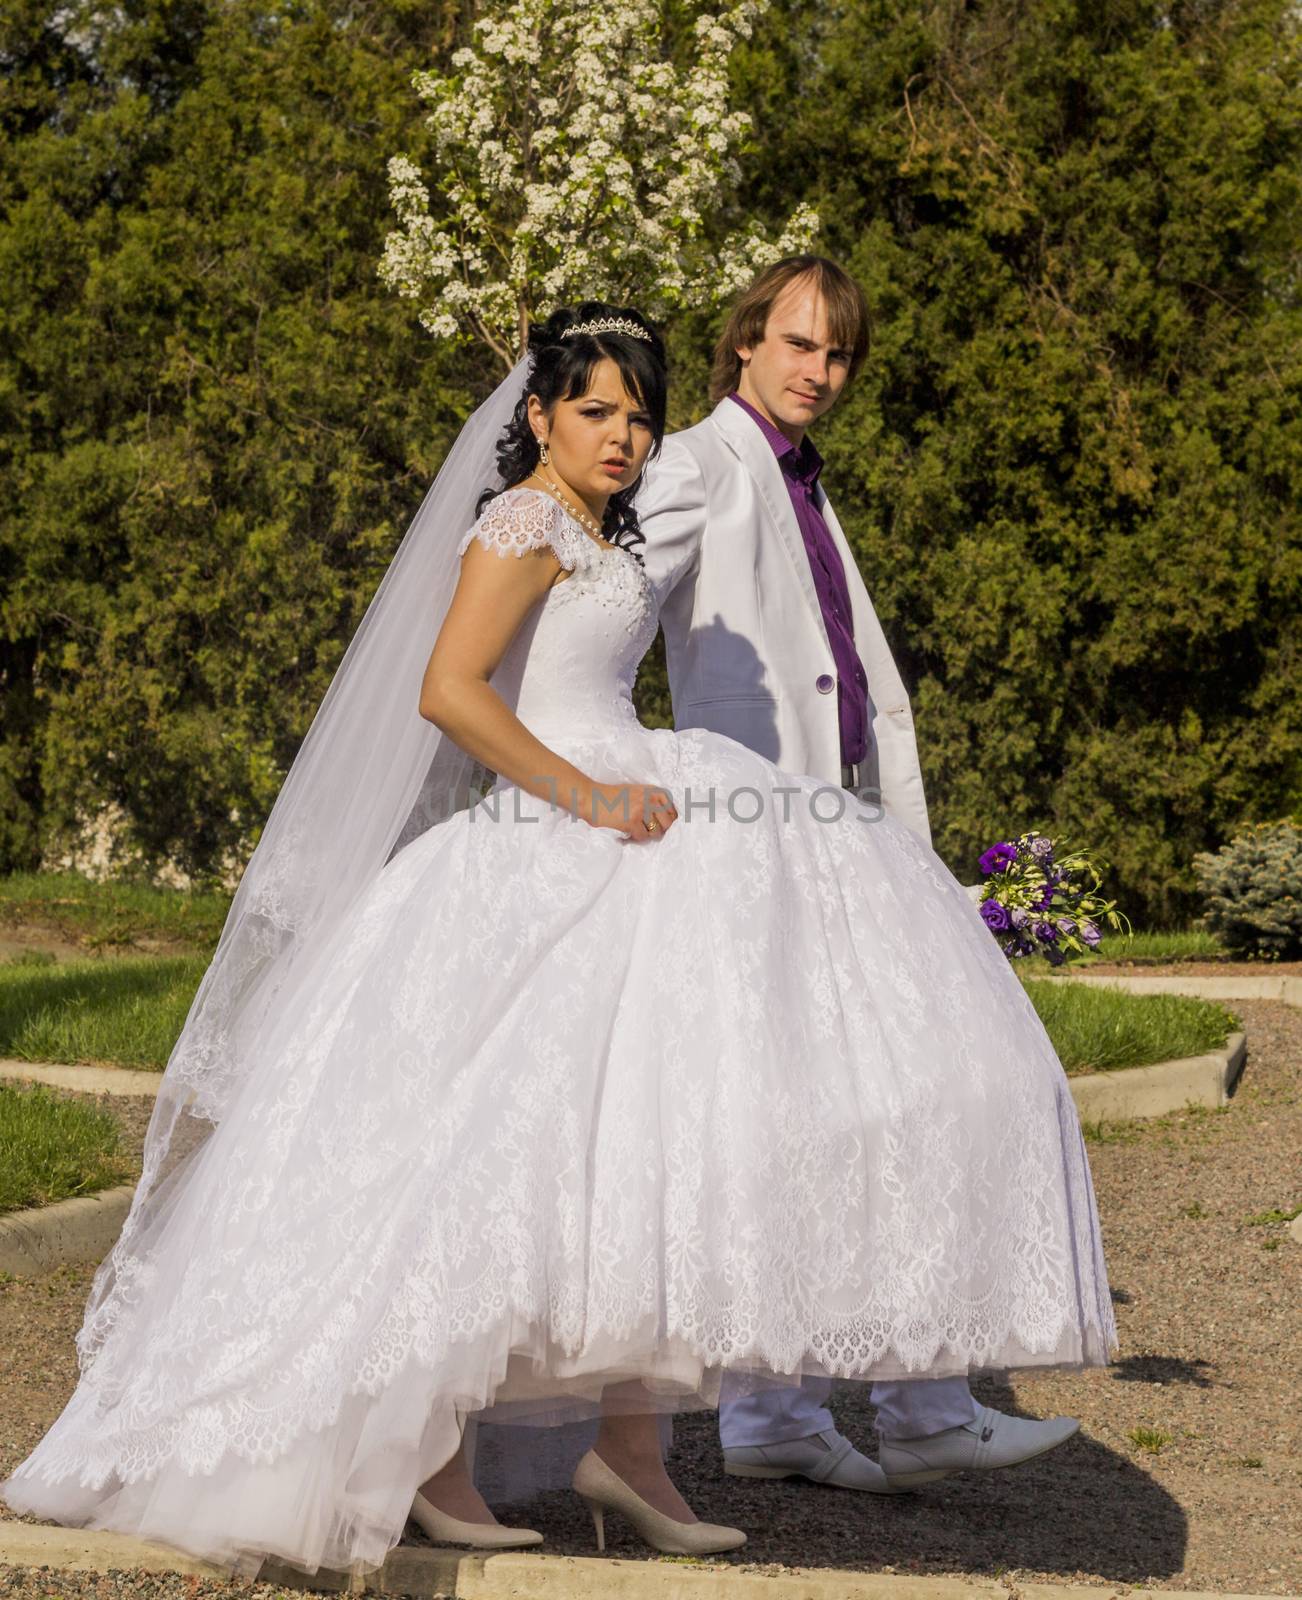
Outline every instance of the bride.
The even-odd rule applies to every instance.
[[[660,1414],[715,1403],[725,1370],[759,1386],[816,1374],[868,1380],[1105,1363],[1116,1340],[1086,1155],[1063,1071],[1031,1004],[959,883],[913,831],[861,798],[788,771],[714,731],[647,729],[635,716],[631,685],[658,623],[640,556],[634,489],[666,426],[662,341],[636,311],[588,303],[531,330],[530,353],[466,426],[399,548],[286,779],[161,1083],[130,1217],[94,1282],[78,1342],[81,1378],[65,1410],[0,1490],[12,1512],[161,1540],[248,1576],[270,1555],[304,1569],[378,1567],[413,1515],[434,1538],[485,1546],[538,1542],[537,1532],[501,1527],[476,1490],[463,1447],[471,1423],[601,1421],[574,1479],[602,1538],[604,1511],[619,1510],[656,1549],[701,1552],[739,1546],[742,1532],[698,1522],[664,1471]]]

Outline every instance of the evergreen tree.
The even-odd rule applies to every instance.
[[[124,846],[203,874],[250,847],[332,672],[437,462],[489,375],[464,356],[451,366],[375,278],[388,217],[383,153],[411,132],[410,72],[449,44],[454,16],[431,5],[212,4],[140,0],[125,9],[90,3],[50,18],[34,3],[6,25],[5,154],[0,269],[4,281],[3,462],[5,861],[21,867],[110,802],[125,814]]]
[[[807,197],[823,217],[826,247],[859,274],[876,313],[874,356],[853,392],[820,430],[830,489],[910,686],[938,848],[965,882],[985,844],[1035,826],[1099,849],[1116,864],[1110,884],[1136,918],[1167,922],[1191,911],[1193,853],[1223,841],[1242,820],[1286,815],[1302,804],[1302,698],[1299,691],[1302,326],[1296,261],[1302,211],[1302,60],[1297,9],[1280,0],[1164,5],[1141,1],[911,5],[863,0],[832,16],[810,11],[739,65],[769,144],[753,204],[776,209]]]
[[[964,881],[991,838],[1037,827],[1098,849],[1116,863],[1108,887],[1137,922],[1179,920],[1193,906],[1192,858],[1249,822],[1297,812],[1302,794],[1302,708],[1297,691],[1302,352],[1297,263],[1302,110],[1297,12],[1286,0],[1049,0],[1049,4],[798,0],[773,11],[731,63],[738,95],[755,119],[741,211],[772,229],[806,201],[823,217],[823,246],[861,277],[876,314],[870,365],[816,434],[835,501],[912,693],[938,848]],[[375,271],[392,223],[384,160],[395,149],[423,150],[413,70],[445,67],[471,20],[461,0],[344,7],[335,0],[83,0],[58,10],[10,0],[0,33],[0,867],[28,866],[111,803],[125,816],[124,845],[203,874],[247,853],[339,657],[452,435],[496,377],[490,361],[434,343]],[[685,315],[672,325],[672,426],[703,415],[705,362],[719,319]],[[662,665],[653,657],[639,680],[639,705],[654,721],[668,718]],[[688,7],[669,6],[681,53]]]

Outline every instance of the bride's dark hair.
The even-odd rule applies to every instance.
[[[494,495],[528,477],[539,463],[539,446],[528,421],[528,398],[534,394],[548,413],[559,399],[576,400],[588,391],[596,365],[606,356],[616,362],[626,388],[650,416],[653,442],[649,460],[658,452],[666,426],[667,376],[665,349],[661,337],[637,309],[587,300],[575,308],[562,307],[529,329],[528,350],[535,358],[515,411],[497,446],[500,486],[483,490],[477,505],[477,515]],[[609,497],[603,523],[603,536],[643,560],[635,547],[645,542],[632,501],[639,481]],[[650,339],[616,331],[563,335],[575,324],[620,317],[646,331]]]

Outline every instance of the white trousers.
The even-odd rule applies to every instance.
[[[798,1387],[764,1387],[755,1391],[740,1374],[724,1374],[719,1407],[721,1446],[727,1448],[768,1445],[821,1432],[835,1426],[827,1404],[831,1380],[806,1376]],[[973,1421],[979,1410],[964,1377],[877,1382],[872,1385],[870,1400],[877,1409],[876,1431],[884,1438],[916,1438]]]

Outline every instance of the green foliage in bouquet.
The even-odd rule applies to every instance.
[[[1058,856],[1054,841],[1032,829],[1012,841],[999,841],[981,854],[979,866],[988,880],[979,912],[999,941],[1004,953],[1013,960],[1040,953],[1053,965],[1063,965],[1072,956],[1095,950],[1102,939],[1102,921],[1115,928],[1130,922],[1100,893],[1103,863],[1081,849]]]
[[[1200,925],[1220,936],[1231,949],[1259,956],[1286,958],[1302,952],[1302,827],[1286,820],[1254,825],[1215,852],[1201,852],[1194,857],[1194,868],[1206,903]]]

